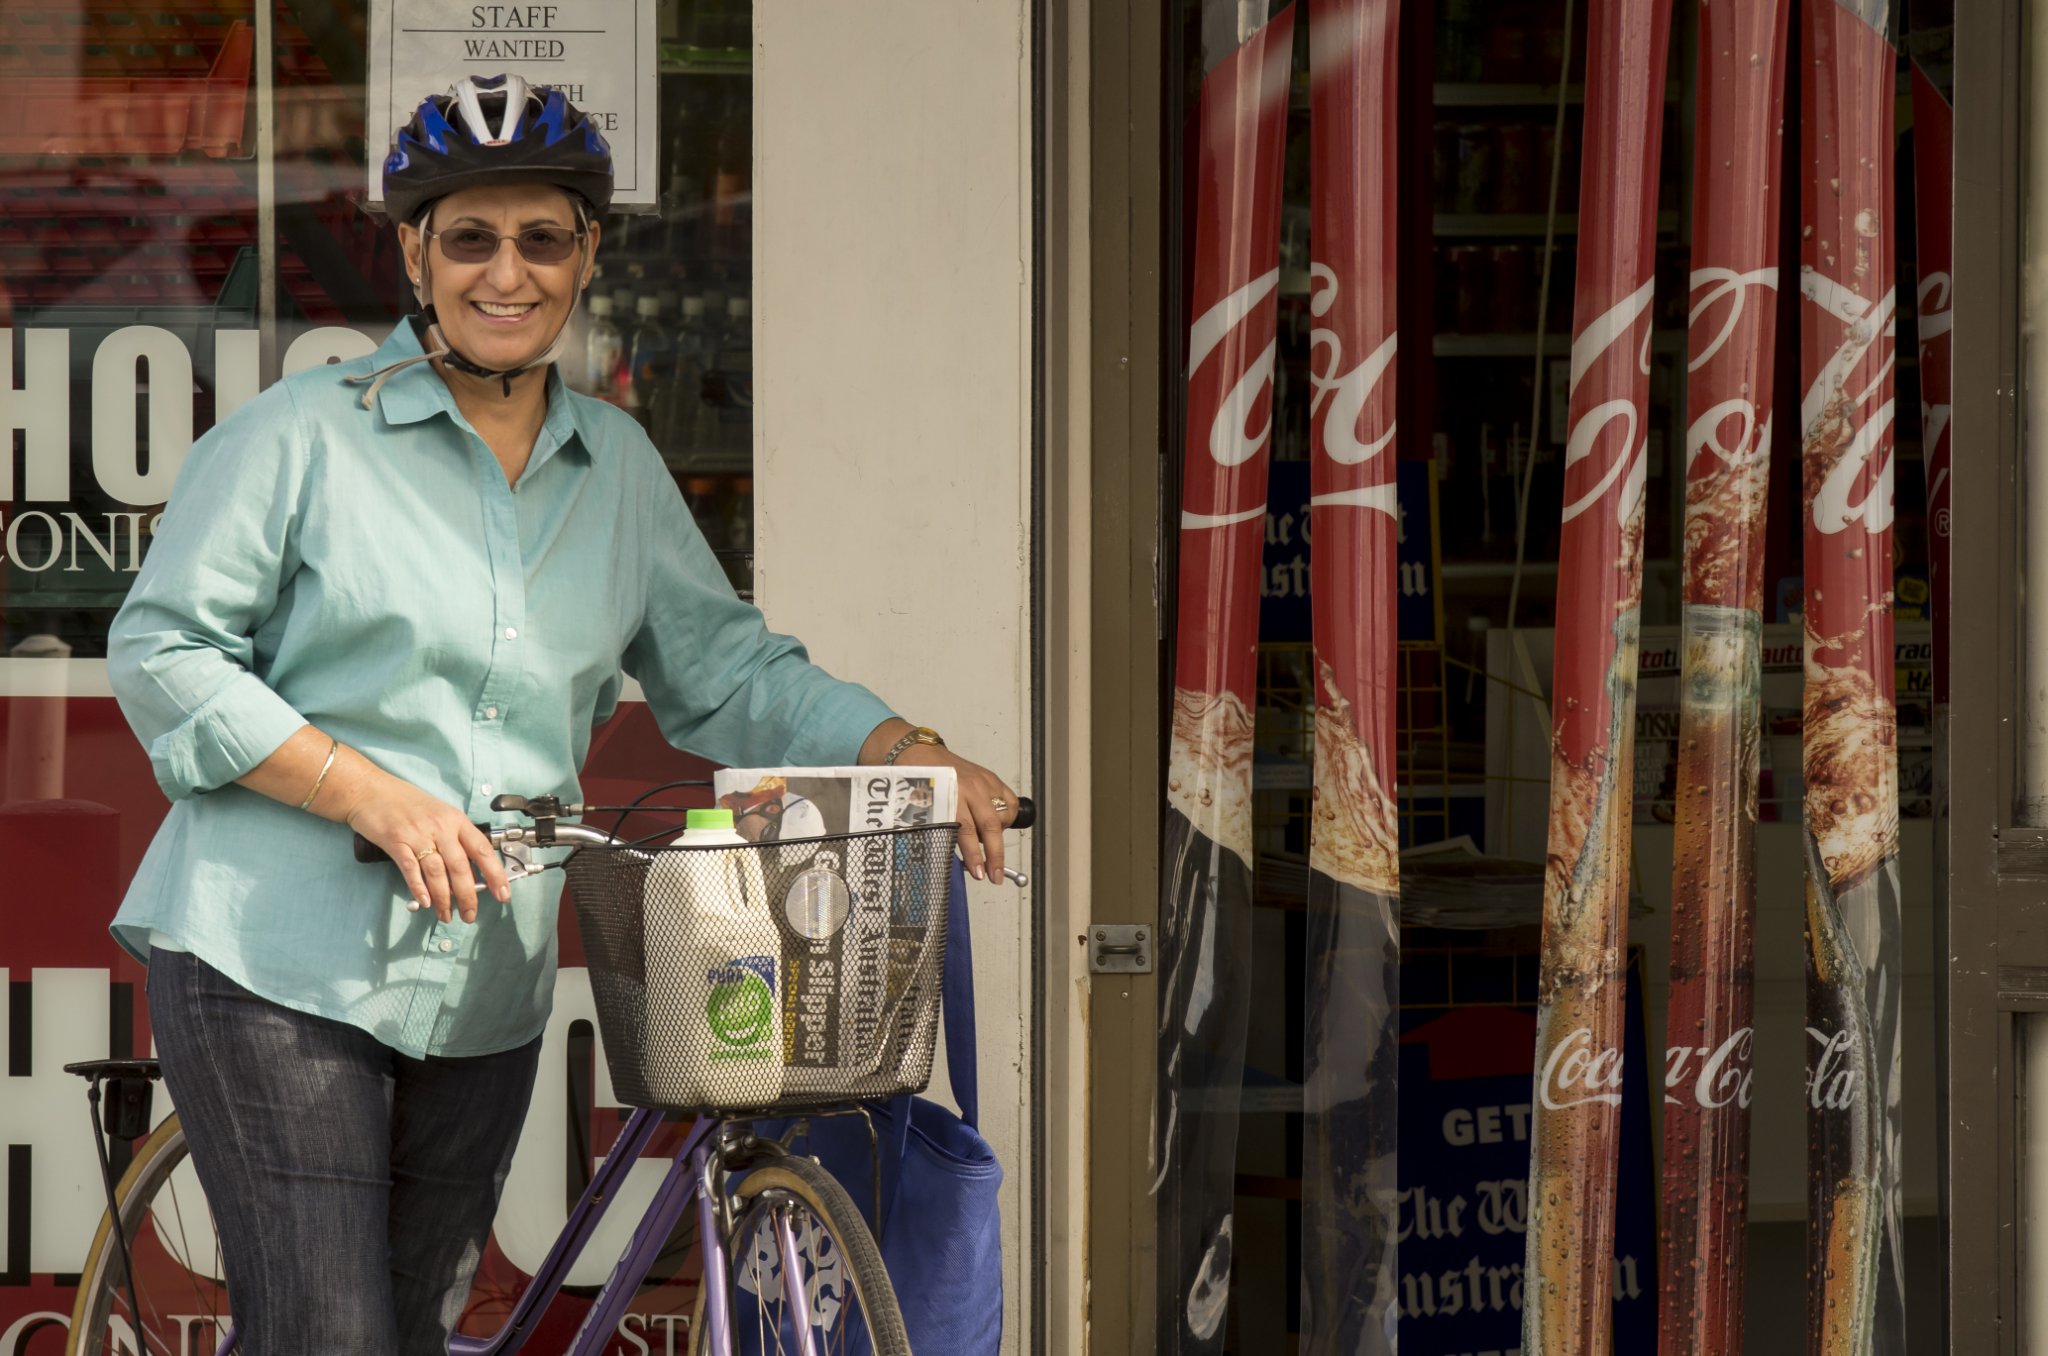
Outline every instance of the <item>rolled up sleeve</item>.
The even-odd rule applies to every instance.
[[[189,452],[132,589],[109,630],[109,678],[124,715],[149,755],[158,784],[173,801],[233,783],[268,757],[306,721],[260,675],[255,635],[277,609],[283,584],[297,564],[295,535],[306,462],[304,433],[287,387],[272,387],[201,438]]]
[[[810,661],[804,648],[795,638],[769,631],[759,610],[737,597],[668,477],[650,493],[648,603],[624,657],[624,670],[640,682],[664,736],[678,747],[730,766],[816,766],[854,763],[867,734],[895,713],[866,687],[836,678]]]

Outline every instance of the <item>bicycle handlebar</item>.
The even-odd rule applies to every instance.
[[[556,822],[551,825],[549,844],[608,846],[618,841],[612,834],[581,824]],[[480,823],[475,826],[488,837],[495,848],[509,843],[540,843],[536,830],[527,826],[502,826]],[[361,834],[352,834],[354,860],[364,864],[379,864],[390,861],[388,854]],[[1027,797],[1020,797],[1015,809],[1015,818],[1009,827],[1015,831],[1034,827],[1036,816],[1035,802]],[[567,811],[578,812],[582,807],[565,807]]]

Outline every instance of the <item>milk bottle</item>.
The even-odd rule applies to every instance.
[[[775,1102],[783,1092],[781,932],[772,915],[757,853],[734,829],[730,810],[689,810],[684,833],[654,857],[645,885],[649,1025],[668,1031],[678,1058],[659,1059],[650,1073],[660,1099],[679,1106],[756,1107]]]

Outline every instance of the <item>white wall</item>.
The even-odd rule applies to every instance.
[[[954,747],[1028,790],[1031,245],[1030,7],[1027,0],[868,1],[859,5],[763,5],[755,7],[755,332],[758,597],[774,627],[802,636],[820,664],[871,686],[908,718],[940,729]],[[1030,897],[979,886],[974,901],[983,1128],[1005,1165],[1006,1351],[1025,1351],[1023,1267],[1029,1234]]]

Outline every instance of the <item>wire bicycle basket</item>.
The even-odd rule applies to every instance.
[[[939,1020],[940,981],[947,940],[947,895],[958,826],[947,824],[745,845],[582,849],[566,863],[614,1092],[625,1105],[667,1110],[794,1111],[921,1091],[929,1081]]]

